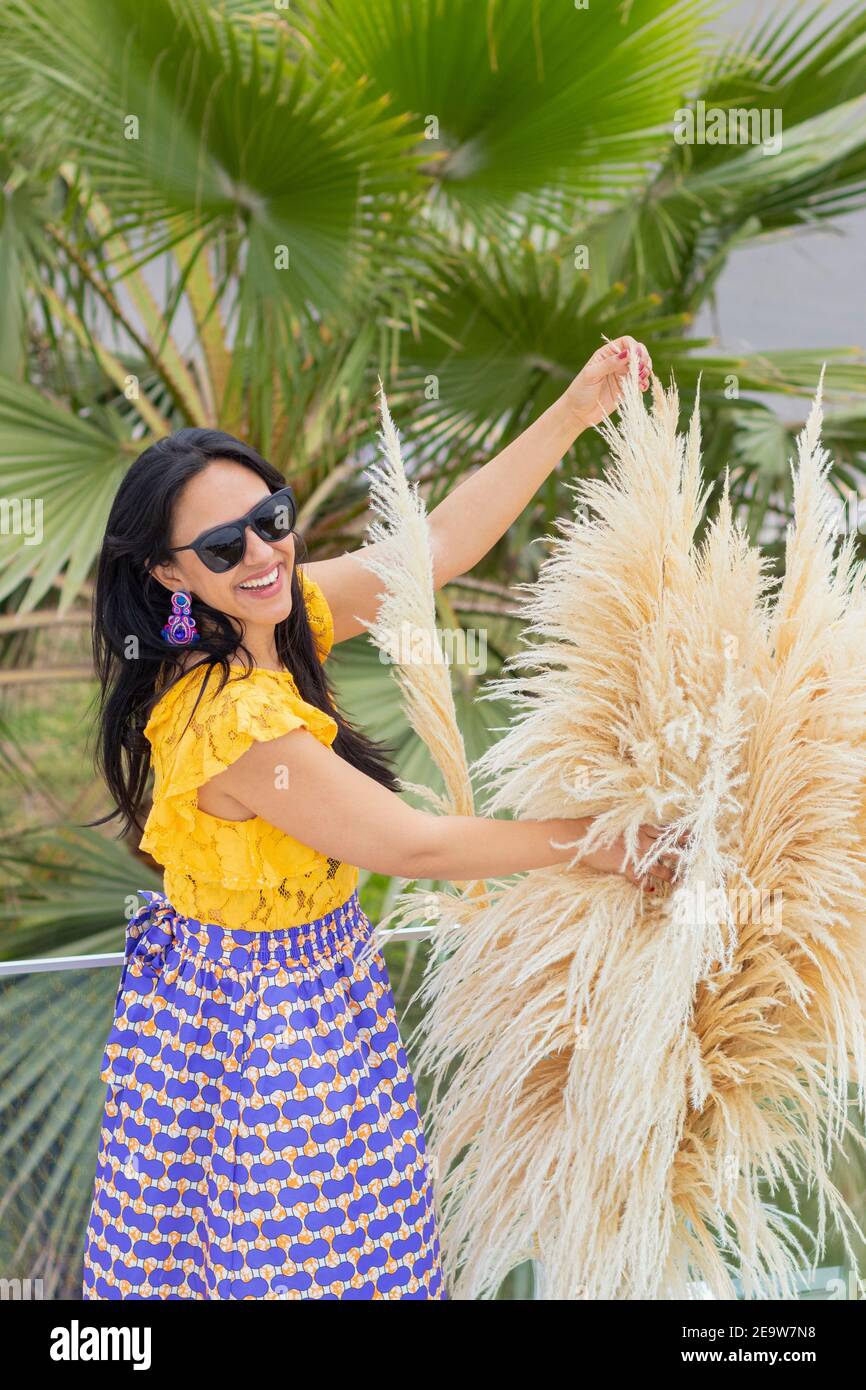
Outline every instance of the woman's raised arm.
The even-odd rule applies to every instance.
[[[603,345],[592,356],[560,397],[497,455],[458,483],[428,515],[434,582],[436,590],[471,570],[507,532],[580,434],[610,413],[617,405],[623,379],[633,358],[638,361],[641,388],[648,389],[652,364],[645,345],[626,335]],[[359,559],[356,551],[304,566],[321,587],[333,614],[336,643],[366,630],[358,618],[374,621],[382,595],[382,581]],[[373,545],[366,548],[368,555],[377,548]]]

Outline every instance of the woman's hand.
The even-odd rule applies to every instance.
[[[622,380],[629,368],[632,357],[636,356],[640,365],[639,378],[641,389],[646,390],[649,386],[652,364],[647,347],[630,336],[624,336],[605,344],[595,352],[568,388],[563,397],[581,430],[596,425],[618,405],[621,392]]]
[[[638,877],[630,860],[625,870],[621,867],[625,851],[624,838],[620,837],[608,848],[597,848],[582,858],[580,862],[603,872],[621,873],[631,882],[639,885],[652,894],[662,882],[671,882],[678,866],[679,853],[675,850],[669,850],[653,865],[650,871]],[[650,825],[642,825],[638,831],[638,846],[639,858],[643,858],[661,833],[662,828]],[[681,847],[685,845],[686,836],[682,836],[677,842]]]

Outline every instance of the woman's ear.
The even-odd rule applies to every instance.
[[[170,592],[183,588],[183,583],[172,564],[160,563],[150,568],[149,573]]]

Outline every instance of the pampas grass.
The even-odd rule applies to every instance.
[[[434,1088],[425,1123],[436,1154],[450,1296],[491,1298],[510,1269],[529,1257],[539,1262],[548,1299],[685,1298],[702,1284],[717,1298],[735,1297],[734,1274],[748,1297],[794,1297],[796,1277],[820,1257],[830,1222],[849,1237],[860,1230],[829,1175],[833,1156],[852,1127],[850,1091],[862,1115],[866,1109],[866,593],[850,536],[834,560],[834,514],[820,439],[820,390],[798,443],[785,578],[778,592],[732,511],[726,484],[715,516],[698,539],[708,494],[701,477],[698,406],[685,435],[678,434],[678,394],[654,380],[651,412],[630,375],[617,421],[601,427],[612,458],[604,477],[578,484],[575,517],[562,520],[535,585],[520,586],[527,644],[487,693],[514,702],[514,724],[473,769],[487,782],[486,814],[594,818],[569,863],[488,884],[486,892],[427,894],[439,907],[438,949],[421,989],[425,1015],[415,1068],[428,1070]],[[642,871],[688,832],[678,879],[652,901],[625,878],[595,872],[579,862],[590,847],[624,837],[626,855]],[[409,713],[440,765],[453,768],[445,810],[469,779],[457,756],[452,706],[438,687],[425,713],[406,689]],[[819,1228],[812,1250],[803,1224],[777,1206],[778,1195],[805,1182],[818,1196]],[[416,624],[432,622],[432,586],[405,591]],[[648,821],[666,827],[647,859],[637,862],[637,828]],[[399,672],[417,696],[435,677],[412,667]],[[392,632],[402,619],[400,591],[390,580]],[[402,565],[422,566],[418,553],[409,558],[391,526]],[[410,913],[413,895],[405,895],[392,917]]]
[[[439,810],[454,814],[473,815],[471,786],[464,744],[458,728],[448,667],[435,626],[435,599],[432,558],[425,507],[416,487],[406,478],[399,442],[380,379],[379,383],[381,463],[370,466],[370,505],[375,517],[368,529],[368,542],[377,544],[378,555],[362,547],[356,554],[383,582],[384,594],[374,621],[361,620],[375,643],[392,663],[401,692],[406,715],[412,727],[426,743],[445,781],[446,793],[444,799],[428,788],[403,781],[403,786],[418,793]]]

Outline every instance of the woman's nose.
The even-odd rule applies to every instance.
[[[249,566],[260,564],[267,564],[273,555],[273,547],[258,535],[251,527],[247,527],[245,533],[245,548],[243,563]]]

